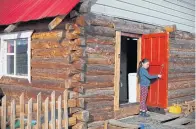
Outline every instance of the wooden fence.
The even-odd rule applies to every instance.
[[[20,97],[19,104],[16,104],[16,103],[15,99],[12,100],[10,106],[8,106],[8,103],[5,95],[2,99],[2,106],[0,107],[1,117],[0,116],[1,129],[16,129],[14,128],[23,129],[63,129],[61,128],[68,129],[69,126],[73,129],[85,128],[87,122],[89,118],[89,113],[81,108],[83,107],[84,109],[84,100],[82,99],[69,99],[67,90],[65,90],[63,94],[59,96],[57,102],[55,99],[55,92],[51,92],[51,98],[50,100],[48,96],[42,103],[42,97],[40,92],[37,96],[37,102],[33,102],[32,98],[28,100],[28,103],[25,103],[24,93],[22,93]],[[79,109],[81,110],[77,110],[73,112],[73,109]],[[71,109],[72,113],[69,113],[70,109]]]

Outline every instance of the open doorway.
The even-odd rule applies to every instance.
[[[120,104],[131,103],[136,103],[137,101],[137,73],[138,55],[138,40],[137,38],[133,38],[126,36],[121,36],[121,42],[120,59],[120,95],[119,100]]]

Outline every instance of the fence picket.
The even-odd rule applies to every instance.
[[[58,98],[58,129],[62,129],[62,109],[61,105],[62,101],[62,97],[60,95]]]
[[[68,90],[65,90],[64,93],[64,101],[63,99],[64,103],[64,115],[65,125],[65,129],[68,129],[69,124],[68,117]]]
[[[44,129],[48,129],[49,128],[48,123],[48,108],[49,102],[49,98],[47,97],[45,101],[45,105],[44,118],[45,124],[44,125]]]
[[[37,129],[41,129],[41,112],[42,106],[41,108],[42,103],[41,98],[41,94],[40,92],[37,96]]]
[[[20,97],[20,129],[24,129],[24,112],[25,114],[24,105],[24,93],[22,93]]]
[[[14,99],[11,103],[11,115],[10,117],[11,119],[10,118],[11,122],[10,123],[11,129],[15,129],[15,101]]]
[[[6,129],[6,97],[5,95],[2,99],[2,104],[1,117],[1,129]]]
[[[51,97],[51,102],[52,100],[51,107],[51,129],[57,129],[55,128],[56,126],[55,110],[55,92],[52,92]]]
[[[32,116],[32,97],[28,102],[28,116],[27,125],[27,129],[31,129],[32,127],[31,128]]]

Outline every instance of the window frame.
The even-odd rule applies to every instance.
[[[0,41],[1,39],[0,43],[1,43],[0,49],[1,55],[0,57],[2,62],[0,67],[2,67],[2,71],[0,71],[1,72],[0,79],[3,76],[18,78],[28,79],[29,82],[31,82],[31,36],[33,32],[33,30],[29,30],[31,31],[24,31],[11,33],[5,34],[0,34]],[[27,76],[15,75],[13,75],[7,74],[7,55],[11,55],[7,53],[7,40],[14,40],[14,45],[16,45],[16,40],[18,39],[27,39],[27,53],[28,59],[27,63],[28,67],[28,71]],[[10,54],[15,56],[13,57],[16,58],[15,50],[16,46],[14,46],[14,53]],[[16,66],[14,62],[14,71],[16,71]]]

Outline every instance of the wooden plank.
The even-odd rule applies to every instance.
[[[48,116],[49,100],[48,96],[45,100],[44,104],[45,104],[44,118],[44,127],[45,129],[49,129]]]
[[[2,104],[1,117],[1,129],[6,129],[6,115],[7,117],[6,112],[7,112],[6,109],[6,97],[5,95],[2,99]]]
[[[166,113],[165,115],[151,112],[150,114],[151,118],[152,119],[160,121],[167,121],[165,120],[173,119],[177,118],[181,116],[181,114],[179,115],[180,114],[176,114]]]
[[[115,52],[115,69],[114,84],[114,95],[115,93],[114,98],[114,110],[119,110],[119,96],[120,96],[119,94],[120,90],[119,92],[120,88],[119,90],[120,76],[120,56],[121,40],[121,32],[117,31],[116,33],[116,37]]]
[[[62,112],[62,106],[61,105],[62,101],[62,97],[60,95],[58,98],[58,129],[62,129],[62,122],[61,124],[62,120],[62,114],[61,116]]]
[[[28,102],[28,116],[27,125],[27,129],[31,129],[32,128],[31,124],[32,120],[32,97]]]
[[[126,128],[133,129],[138,129],[139,127],[139,126],[125,123],[121,122],[117,120],[111,119],[113,120],[109,120],[108,123],[112,125],[114,125],[118,127]]]
[[[104,129],[108,129],[108,122],[107,119],[104,123]]]
[[[68,90],[65,90],[63,94],[64,96],[63,95],[64,101],[63,99],[64,103],[64,119],[65,121],[64,120],[65,124],[64,122],[65,128],[66,129],[68,129],[69,125],[68,116]]]
[[[16,107],[15,103],[16,104],[14,99],[11,103],[11,118],[10,116],[11,120],[11,124],[10,122],[11,126],[10,124],[11,128],[11,129],[15,129],[15,117],[16,119],[15,115],[16,111],[15,110],[15,105]]]
[[[16,27],[20,24],[18,23],[14,24],[12,24],[6,27],[4,30],[5,33],[10,33],[11,32],[16,28],[18,28]]]
[[[56,118],[55,112],[55,108],[56,110],[55,105],[55,91],[53,91],[51,95],[51,103],[52,101],[51,106],[51,129],[56,129],[56,119],[55,116]]]
[[[172,121],[164,123],[163,125],[176,126],[177,125],[182,127],[183,125],[184,124],[189,122],[192,123],[195,121],[193,119],[183,118],[178,118],[180,119],[176,119]],[[186,127],[185,125],[184,127]]]
[[[55,28],[56,26],[60,24],[65,17],[67,15],[62,15],[64,16],[58,16],[53,19],[49,24],[48,26],[49,30],[51,30]]]
[[[140,37],[139,40],[137,42],[138,45],[137,50],[137,70],[139,67],[139,63],[141,60],[141,46],[142,42]],[[139,83],[137,83],[137,88],[136,86],[137,94],[137,99],[136,97],[137,102],[140,102],[140,88]],[[137,77],[137,82],[138,82],[138,78]]]
[[[25,111],[24,104],[24,93],[22,93],[20,97],[20,129],[24,129],[24,115]]]
[[[37,96],[37,126],[36,124],[37,128],[37,129],[41,129],[41,116],[42,107],[42,103],[41,99],[42,101],[41,97],[41,93],[40,92]]]

